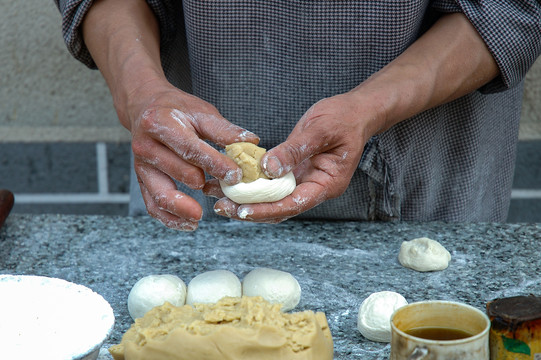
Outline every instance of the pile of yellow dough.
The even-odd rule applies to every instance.
[[[333,360],[333,342],[329,327],[324,313],[320,312],[306,311],[294,313],[284,313],[280,311],[280,305],[269,303],[260,297],[245,297],[226,297],[214,304],[197,304],[193,306],[187,305],[176,307],[168,303],[154,308],[137,320],[125,334],[120,344],[112,346],[109,350],[115,360],[140,360],[147,359],[158,360],[229,359],[258,360],[309,360]]]

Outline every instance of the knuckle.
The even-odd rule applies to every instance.
[[[288,143],[284,143],[283,153],[292,163],[297,164],[301,163],[304,159],[305,154],[306,150],[306,145],[300,145]]]
[[[169,206],[167,196],[163,195],[165,194],[158,193],[153,196],[153,200],[155,204],[156,207],[161,210],[165,210],[168,209]]]
[[[199,151],[195,150],[193,147],[189,146],[185,146],[181,149],[178,149],[182,158],[192,164],[197,163],[201,156]]]
[[[154,129],[157,115],[155,110],[149,109],[144,112],[140,117],[138,123],[139,123],[139,127],[145,132],[150,132]]]
[[[142,142],[138,141],[132,141],[131,148],[134,155],[134,156],[138,157],[142,157],[143,155],[146,151],[146,147]]]
[[[150,149],[151,145],[149,142],[141,139],[135,139],[135,137],[131,144],[131,148],[133,153],[136,158],[146,158],[149,154]]]
[[[347,189],[347,184],[343,184],[342,182],[337,182],[334,186],[330,187],[331,190],[326,193],[326,199],[333,199],[339,197],[345,193]]]

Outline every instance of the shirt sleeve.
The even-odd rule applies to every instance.
[[[520,83],[541,52],[541,3],[536,0],[507,0],[493,1],[471,0],[435,0],[432,7],[437,11],[448,12],[462,12],[477,30],[492,54],[500,70],[500,76],[484,86],[480,90],[484,93],[493,93],[506,90]]]
[[[64,40],[69,52],[78,60],[90,68],[95,69],[96,65],[93,60],[85,44],[83,39],[81,26],[84,18],[92,5],[94,0],[54,0],[61,14],[62,20],[62,32]],[[176,22],[174,17],[182,15],[176,9],[175,1],[147,0],[147,3],[153,12],[159,22],[161,43],[162,45],[168,42],[175,32]]]

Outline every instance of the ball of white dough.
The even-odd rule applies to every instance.
[[[224,195],[233,201],[239,204],[264,203],[279,201],[293,192],[296,186],[296,181],[292,172],[291,172],[279,178],[269,179],[260,178],[254,181],[247,183],[242,182],[234,185],[228,185],[224,182],[220,180],[220,185]]]
[[[399,261],[403,266],[422,272],[443,270],[447,268],[450,260],[451,260],[451,255],[441,244],[434,240],[424,237],[409,241],[405,241],[402,243],[398,257]]]
[[[242,285],[243,296],[260,296],[269,302],[275,304],[282,304],[281,311],[289,311],[297,306],[301,297],[301,288],[297,280],[290,273],[278,270],[267,268],[256,268],[250,272],[244,277]]]
[[[242,294],[241,283],[238,277],[230,271],[226,270],[215,270],[199,274],[192,279],[188,284],[186,304],[191,305],[198,303],[215,303],[222,298],[227,296],[232,297],[240,297]]]
[[[391,342],[391,317],[395,310],[407,304],[406,299],[401,295],[395,292],[389,291],[375,292],[363,301],[359,309],[357,324],[358,329],[363,336],[370,340],[380,342]]]
[[[186,285],[181,279],[173,275],[149,275],[138,280],[132,288],[128,296],[128,310],[130,315],[134,320],[143,316],[148,311],[157,306],[163,305],[166,301],[176,306],[180,306],[184,305],[186,297]]]

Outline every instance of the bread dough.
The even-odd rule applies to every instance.
[[[359,309],[357,324],[357,328],[364,337],[370,340],[380,342],[391,342],[391,327],[390,320],[394,311],[408,303],[404,297],[398,293],[390,291],[380,291],[372,294],[363,301]]]
[[[220,183],[224,195],[233,201],[239,204],[264,203],[271,202],[275,202],[280,200],[292,193],[296,186],[296,181],[292,172],[291,172],[280,178],[272,179],[259,179],[250,183],[240,183],[233,185],[228,185],[221,180]]]
[[[166,301],[176,306],[181,306],[185,304],[186,294],[186,285],[178,276],[164,274],[166,275],[149,275],[138,280],[132,288],[128,296],[128,309],[130,316],[134,319],[141,317],[148,311],[156,306],[163,305]]]
[[[449,262],[451,259],[451,255],[448,250],[444,248],[441,244],[434,240],[425,237],[402,242],[402,243],[398,257],[400,263],[405,267],[413,269],[420,272],[444,270],[448,267]]]
[[[243,279],[242,290],[244,296],[261,296],[266,300],[273,304],[282,304],[281,311],[287,311],[292,310],[299,303],[301,296],[301,288],[297,280],[290,273],[278,270],[267,268],[257,268],[248,273]]]
[[[207,359],[254,360],[333,360],[333,341],[324,312],[305,311],[296,313],[282,313],[277,305],[270,304],[260,297],[249,297],[235,298],[227,297],[214,304],[199,304],[194,307],[187,305],[180,307],[175,307],[167,303],[150,311],[142,318],[136,320],[124,335],[120,344],[112,346],[109,350],[115,360],[184,360]]]
[[[234,297],[240,297],[242,294],[241,282],[235,274],[227,270],[215,270],[202,273],[196,276],[189,282],[187,291],[186,304],[191,305],[198,303],[215,303],[225,296]]]
[[[243,142],[226,145],[226,154],[235,161],[243,171],[243,177],[241,182],[234,185],[227,185],[224,181],[220,181],[220,185],[224,195],[233,201],[239,204],[262,203],[279,201],[293,192],[296,186],[296,181],[292,172],[288,173],[280,178],[272,179],[268,179],[261,170],[260,163],[261,157],[265,154],[266,150],[251,143]]]

